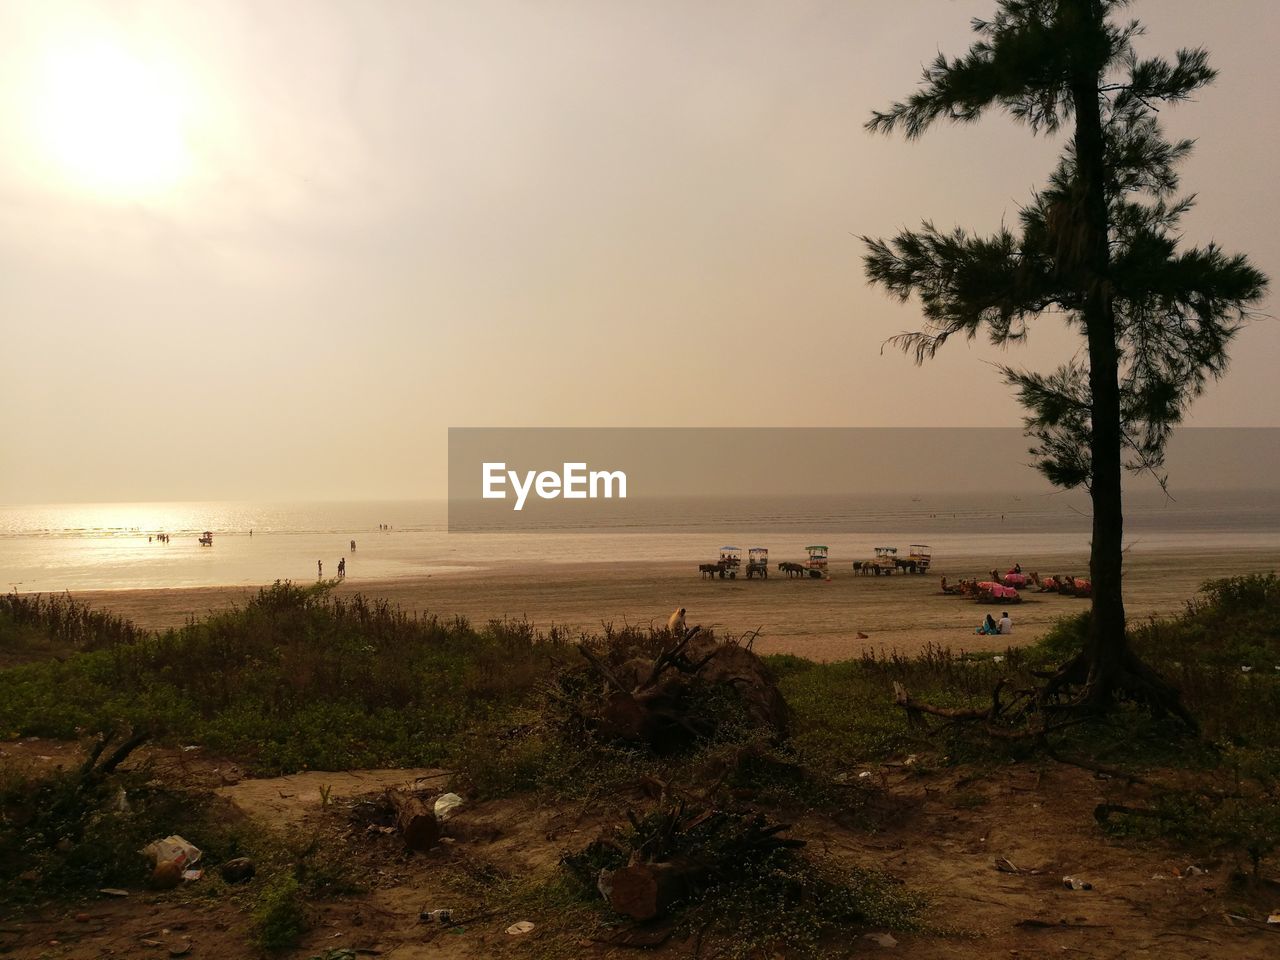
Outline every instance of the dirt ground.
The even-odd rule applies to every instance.
[[[985,960],[996,956],[1262,960],[1280,955],[1280,929],[1263,921],[1280,903],[1280,883],[1249,891],[1231,882],[1234,864],[1163,846],[1105,838],[1091,816],[1096,803],[1120,800],[1133,788],[1070,766],[1008,764],[983,773],[924,770],[900,762],[848,773],[859,799],[848,816],[772,810],[794,824],[789,833],[841,862],[886,871],[929,898],[930,933],[893,933],[897,947],[880,946],[857,928],[832,951],[958,960]],[[450,825],[450,839],[426,855],[405,855],[395,836],[350,825],[351,800],[391,785],[413,785],[429,794],[442,789],[442,771],[401,770],[324,773],[261,780],[237,779],[236,770],[218,761],[173,751],[152,751],[151,763],[194,777],[273,830],[324,834],[335,839],[368,892],[314,904],[315,922],[300,949],[279,955],[302,960],[339,947],[390,960],[519,956],[551,947],[581,957],[625,957],[637,950],[583,938],[546,943],[557,917],[500,915],[457,905],[458,894],[441,879],[447,867],[519,875],[551,871],[564,850],[579,849],[624,812],[627,797],[605,806],[564,805],[521,799],[471,805]],[[243,908],[230,900],[137,889],[122,897],[92,897],[82,904],[52,905],[0,922],[0,954],[17,958],[187,957],[226,960],[254,957]],[[76,762],[76,745],[41,741],[3,744],[0,762],[7,768]],[[698,955],[695,944],[673,937],[649,954],[672,958]],[[444,927],[419,921],[421,909],[454,908],[456,925]],[[513,937],[504,931],[518,919],[536,924],[533,933]],[[1075,876],[1093,885],[1087,890],[1066,889],[1063,876]],[[1016,872],[997,870],[1002,857]]]

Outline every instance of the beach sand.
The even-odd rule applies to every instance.
[[[1088,600],[1024,591],[1024,602],[1010,609],[1016,629],[1012,637],[986,637],[973,634],[986,612],[1000,613],[1000,609],[940,593],[939,578],[984,577],[992,565],[989,558],[951,557],[925,576],[857,576],[846,562],[832,563],[830,580],[786,579],[772,571],[769,580],[700,580],[694,563],[505,563],[481,571],[383,580],[348,579],[335,588],[338,595],[362,594],[387,599],[408,611],[463,616],[478,624],[497,618],[526,618],[541,629],[555,624],[577,631],[598,632],[603,624],[662,625],[675,607],[686,606],[688,622],[737,636],[760,629],[755,649],[768,653],[786,652],[822,661],[856,657],[866,650],[913,654],[931,643],[957,651],[996,650],[1032,642],[1058,617],[1088,609]],[[1178,613],[1206,579],[1280,569],[1280,542],[1274,549],[1132,552],[1126,560],[1126,607],[1131,620]],[[203,588],[79,592],[76,597],[155,629],[180,625],[187,619],[248,601],[257,588],[209,587]],[[1082,555],[1024,557],[1023,569],[1084,575],[1088,558]]]

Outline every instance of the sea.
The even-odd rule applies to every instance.
[[[806,545],[828,545],[833,565],[870,556],[874,547],[927,543],[935,557],[1087,556],[1091,523],[1087,498],[1078,493],[1024,494],[892,494],[798,497],[698,497],[649,500],[594,528],[568,528],[561,522],[522,532],[449,533],[447,501],[81,503],[0,505],[0,589],[44,592],[261,585],[278,580],[315,581],[320,560],[325,578],[336,575],[339,559],[346,559],[348,580],[381,580],[440,575],[517,563],[703,562],[716,559],[721,546],[770,547],[772,559],[803,559]],[[1280,492],[1237,490],[1132,493],[1126,499],[1126,547],[1133,551],[1280,551]],[[211,546],[198,542],[204,531],[212,532]]]

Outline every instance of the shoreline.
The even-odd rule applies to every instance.
[[[411,613],[462,616],[480,625],[494,619],[526,619],[541,631],[556,625],[574,634],[600,632],[605,625],[663,625],[673,608],[686,606],[688,620],[723,634],[744,635],[760,629],[754,648],[763,653],[788,653],[823,661],[855,658],[868,650],[912,654],[932,645],[971,652],[998,650],[1035,642],[1059,617],[1087,610],[1088,601],[1024,590],[1022,603],[1010,607],[1015,626],[1013,636],[980,636],[972,632],[986,612],[998,609],[940,593],[939,578],[971,577],[991,568],[990,558],[949,557],[926,575],[858,576],[843,562],[832,567],[832,580],[785,579],[772,570],[768,581],[699,579],[694,563],[626,561],[598,562],[497,561],[479,570],[375,579],[349,578],[334,585],[335,596],[363,595],[386,600]],[[1208,579],[1280,569],[1280,542],[1271,548],[1149,551],[1131,556],[1126,566],[1126,605],[1130,621],[1178,613]],[[144,628],[163,629],[247,602],[263,585],[245,585],[73,591],[74,598],[130,619]],[[1087,554],[1039,554],[1020,559],[1025,570],[1082,574],[1087,568]]]

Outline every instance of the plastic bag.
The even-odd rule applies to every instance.
[[[463,798],[455,793],[446,793],[436,799],[434,806],[434,813],[438,820],[443,821],[448,820],[464,803]]]
[[[161,863],[173,861],[184,871],[190,868],[199,861],[203,852],[179,835],[172,835],[166,838],[151,842],[139,852],[151,858],[156,865]]]

